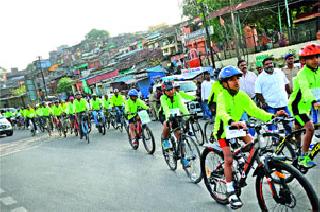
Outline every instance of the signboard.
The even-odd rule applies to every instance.
[[[203,29],[200,29],[185,35],[184,36],[184,41],[188,41],[197,39],[203,37],[207,36],[206,35],[206,31],[204,27]],[[209,30],[209,34],[213,34],[213,28],[211,25],[208,30]]]
[[[182,76],[185,79],[191,79],[195,77],[200,74],[207,72],[209,72],[212,77],[213,75],[213,68],[211,67],[195,67],[197,68],[193,68],[183,69],[181,70]]]

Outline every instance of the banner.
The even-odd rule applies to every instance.
[[[48,60],[39,60],[41,61],[37,60],[39,61],[35,61],[37,69],[38,68],[48,68],[52,65],[50,61]]]

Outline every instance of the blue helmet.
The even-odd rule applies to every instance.
[[[238,76],[240,77],[242,76],[242,72],[237,68],[233,66],[229,65],[230,66],[227,66],[223,68],[222,69],[219,75],[219,80],[222,81],[226,81],[232,77],[234,76]]]
[[[138,97],[139,94],[137,90],[135,89],[131,89],[128,93],[129,96],[134,96]]]

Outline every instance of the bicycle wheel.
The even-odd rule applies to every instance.
[[[272,161],[268,163],[268,168],[271,173],[265,171],[261,171],[258,175],[256,179],[256,193],[258,200],[259,205],[262,211],[289,211],[319,211],[319,205],[317,196],[312,186],[302,174],[292,166],[288,164],[278,161]],[[280,179],[282,178],[281,173],[284,172],[289,173],[294,178],[290,183],[286,183],[284,179]],[[276,183],[273,179],[275,178],[270,175],[278,175],[280,180]]]
[[[163,144],[162,146],[163,140],[161,137],[161,143],[162,151],[164,158],[164,159],[166,163],[170,168],[170,169],[174,171],[177,167],[177,163],[176,148],[176,144],[173,137],[172,137],[168,140],[171,142],[172,146],[172,148],[165,150],[163,148]]]
[[[198,145],[202,146],[204,143],[204,134],[202,130],[198,121],[193,121],[191,125],[192,129],[192,133],[193,132],[195,137],[198,144]]]
[[[142,140],[145,148],[148,154],[153,154],[155,151],[155,140],[152,132],[149,128],[148,126],[143,126],[142,129]]]
[[[181,149],[181,158],[187,159],[189,162],[189,166],[183,169],[186,171],[186,172],[188,176],[193,183],[196,183],[200,182],[202,177],[200,163],[200,152],[193,138],[187,135],[182,134],[181,137],[180,145]]]
[[[88,145],[90,143],[89,134],[88,124],[87,121],[84,121],[84,123],[82,123],[82,132],[86,139]]]
[[[205,123],[204,128],[204,134],[205,142],[208,143],[209,143],[212,133],[213,127],[213,121],[209,120]]]
[[[102,129],[102,134],[105,135],[106,133],[106,128],[105,124],[103,124]]]
[[[224,205],[228,204],[228,200],[226,188],[226,183],[224,173],[224,160],[222,152],[217,152],[213,149],[205,148],[201,156],[201,169],[203,174],[204,182],[208,191],[209,191],[211,197],[217,202]]]

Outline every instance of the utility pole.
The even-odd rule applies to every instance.
[[[201,1],[200,6],[203,16],[204,20],[203,20],[206,32],[207,41],[206,42],[208,50],[209,48],[211,60],[213,69],[215,69],[215,63],[214,59],[213,50],[211,45],[211,41],[208,27],[207,22],[206,15],[204,7],[204,5]]]
[[[240,56],[239,45],[238,38],[238,34],[235,22],[234,17],[233,9],[231,8],[232,6],[232,0],[229,0],[230,8],[231,16],[233,32],[235,38],[236,52],[238,60],[242,58]]]
[[[41,58],[42,57],[38,56],[38,67],[40,70],[41,74],[44,87],[45,92],[45,96],[47,99],[48,93],[47,92],[46,85],[43,73],[43,70],[41,64]]]

